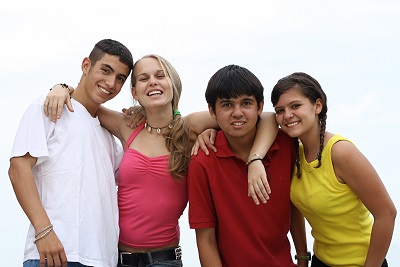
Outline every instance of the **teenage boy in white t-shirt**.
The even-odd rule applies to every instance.
[[[11,155],[9,174],[17,199],[31,223],[27,237],[24,256],[24,267],[33,266],[58,266],[74,266],[95,266],[114,267],[117,263],[118,254],[117,247],[119,231],[118,224],[118,212],[115,174],[122,156],[122,151],[110,133],[101,127],[96,112],[99,106],[117,95],[129,75],[133,65],[132,55],[126,47],[117,41],[107,39],[97,42],[89,56],[84,58],[81,67],[83,72],[79,84],[71,96],[75,112],[66,112],[56,123],[49,120],[43,110],[45,95],[33,101],[24,114],[17,132]],[[67,90],[69,86],[63,85]]]

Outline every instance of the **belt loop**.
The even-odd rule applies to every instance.
[[[154,263],[152,252],[147,252],[143,254],[147,254],[146,255],[148,259],[149,263],[150,264]]]
[[[181,260],[182,254],[182,250],[180,246],[176,248],[175,249],[175,255],[177,260]]]

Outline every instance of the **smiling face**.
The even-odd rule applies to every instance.
[[[172,107],[171,103],[173,98],[173,92],[171,88],[171,80],[166,74],[160,63],[157,59],[150,57],[146,57],[137,62],[134,69],[135,80],[135,84],[132,88],[132,92],[134,99],[138,101],[145,108],[165,106],[169,105]]]
[[[215,110],[209,104],[209,110],[212,117],[217,120],[219,127],[224,131],[225,135],[230,142],[232,138],[238,138],[242,139],[248,137],[253,138],[255,134],[258,117],[261,113],[263,108],[263,100],[258,106],[255,96],[243,95],[235,98],[217,98]]]
[[[301,135],[302,136],[313,130],[319,131],[319,120],[318,115],[321,111],[322,106],[321,99],[317,99],[315,103],[313,103],[305,96],[301,92],[300,87],[296,86],[281,94],[278,101],[274,107],[275,109],[277,122],[281,126],[282,130],[292,137],[298,137],[302,140]]]
[[[119,93],[129,74],[130,68],[125,64],[120,62],[119,57],[113,55],[105,54],[102,58],[97,61],[93,66],[89,58],[84,58],[82,65],[82,69],[85,76],[84,84],[88,94],[94,103],[101,104],[115,97]]]

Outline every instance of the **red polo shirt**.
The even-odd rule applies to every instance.
[[[255,205],[251,197],[247,196],[248,187],[246,162],[239,158],[230,150],[225,134],[221,130],[217,136],[215,145],[218,153],[211,152],[207,157],[201,149],[198,155],[191,158],[188,176],[189,202],[189,222],[191,228],[216,228],[218,246],[223,266],[235,267],[250,266],[280,266],[289,267],[294,266],[290,251],[290,244],[287,236],[290,226],[290,184],[291,174],[295,159],[293,140],[280,130],[277,137],[263,161],[266,167],[272,193],[269,200],[266,204]]]

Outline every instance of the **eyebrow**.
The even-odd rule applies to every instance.
[[[233,102],[233,100],[231,100],[235,98],[224,98],[225,99],[220,99],[220,102]],[[248,97],[249,98],[244,98],[240,100],[241,102],[246,101],[255,101],[255,99]]]

